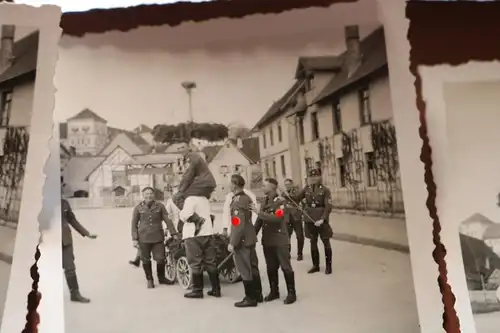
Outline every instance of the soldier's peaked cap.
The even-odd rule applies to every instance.
[[[312,177],[317,176],[321,176],[321,170],[319,169],[311,169],[308,174],[308,176]]]

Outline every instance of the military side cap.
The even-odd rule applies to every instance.
[[[311,169],[308,174],[308,176],[312,177],[315,176],[321,176],[321,170],[319,169]]]

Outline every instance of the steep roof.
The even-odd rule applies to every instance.
[[[230,139],[231,143],[237,147],[243,154],[252,164],[256,163],[260,161],[260,156],[259,139],[257,138],[249,137],[251,138],[242,139],[242,147],[240,148],[238,147],[236,139]]]
[[[269,123],[278,117],[282,114],[281,109],[281,105],[289,99],[289,97],[295,93],[300,85],[301,85],[302,81],[296,80],[292,86],[286,91],[282,97],[275,101],[262,117],[256,124],[253,128],[261,128]]]
[[[0,74],[0,86],[5,84],[6,86],[12,80],[30,74],[36,75],[39,38],[39,31],[35,31],[14,43],[13,48],[13,54],[14,58],[11,66]]]
[[[97,156],[72,156],[69,160],[64,169],[64,173],[65,179],[69,179],[74,182],[78,182],[85,181],[88,175],[97,167],[104,161],[105,157]]]
[[[201,149],[201,152],[205,155],[206,159],[207,164],[208,163],[212,162],[212,161],[218,153],[223,147],[223,145],[217,145],[215,146],[206,146]]]
[[[97,155],[101,155],[103,151],[107,149],[119,135],[124,135],[130,140],[144,153],[149,153],[153,150],[153,146],[151,145],[143,138],[138,134],[126,130],[110,127],[108,127],[108,140],[107,144],[103,147]]]
[[[148,126],[143,124],[142,124],[132,130],[134,131],[132,132],[140,134],[143,133],[152,133],[153,130]]]
[[[384,31],[382,26],[374,31],[360,42],[360,46],[362,55],[362,61],[356,71],[350,75],[348,75],[348,71],[346,66],[343,66],[342,70],[336,75],[331,80],[310,104],[318,103],[338,93],[341,93],[356,83],[369,76],[381,70],[387,69],[387,61]],[[338,57],[345,61],[347,57],[347,50]]]
[[[92,119],[96,121],[101,121],[99,122],[108,123],[106,122],[108,121],[101,117],[91,110],[87,108],[85,108],[85,109],[81,111],[74,116],[67,119],[67,121],[75,120],[80,119]]]
[[[299,57],[297,66],[295,74],[295,78],[299,79],[301,75],[304,71],[307,73],[313,72],[336,71],[341,69],[342,65],[342,59],[338,56],[334,56],[328,55],[326,56],[305,56]]]
[[[122,147],[119,145],[117,145],[109,154],[105,156],[101,156],[102,160],[91,169],[85,177],[85,181],[88,181],[91,174],[95,172],[108,158],[112,156],[114,152],[120,149],[121,150],[127,154],[129,156],[131,156],[131,154]]]
[[[479,213],[475,213],[460,223],[462,224],[466,224],[470,223],[479,222],[483,224],[487,224],[489,225],[494,224],[494,222],[488,218],[483,215]]]
[[[483,239],[486,240],[500,239],[500,224],[496,223],[494,223],[489,226],[486,229],[483,235]]]
[[[495,269],[500,269],[500,257],[488,246],[481,240],[462,234],[459,235],[461,245],[463,262],[465,267],[466,273],[478,273],[483,272],[488,273],[484,264],[487,258],[489,259],[490,263],[490,273]]]

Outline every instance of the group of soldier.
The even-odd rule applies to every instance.
[[[330,240],[333,234],[329,221],[331,206],[331,195],[329,190],[321,184],[321,170],[313,169],[308,172],[308,184],[299,191],[289,179],[285,181],[285,190],[281,191],[275,178],[267,178],[264,182],[265,197],[259,209],[251,192],[245,189],[245,180],[237,174],[231,176],[230,183],[232,198],[228,209],[231,221],[228,250],[233,254],[234,262],[243,282],[245,296],[242,301],[235,303],[235,307],[255,307],[261,302],[279,299],[279,268],[283,273],[287,288],[287,295],[283,302],[290,305],[297,300],[294,271],[291,262],[291,237],[294,232],[297,238],[297,261],[303,260],[304,234],[310,241],[311,248],[312,266],[308,273],[320,272],[320,255],[317,241],[322,240],[325,253],[325,274],[332,274],[332,252]],[[193,152],[184,158],[188,167],[177,194],[165,204],[154,199],[154,189],[148,186],[142,190],[144,200],[133,209],[131,236],[134,244],[139,250],[137,259],[130,263],[138,266],[141,261],[148,288],[155,288],[151,258],[156,262],[156,271],[159,284],[173,284],[165,276],[166,253],[164,222],[171,237],[183,240],[191,273],[192,290],[183,295],[187,298],[203,298],[203,271],[208,272],[211,288],[207,295],[221,298],[221,289],[215,251],[211,242],[214,217],[210,211],[209,197],[216,187],[216,183],[205,161]],[[85,303],[91,301],[79,294],[72,245],[65,244],[63,236],[63,265],[73,301]],[[71,239],[70,224],[84,237],[96,238],[78,223],[67,201],[63,200],[63,232]],[[256,249],[257,237],[260,232],[270,290],[264,298]],[[177,228],[173,225],[176,218]],[[254,222],[252,215],[257,217]]]

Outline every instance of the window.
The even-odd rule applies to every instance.
[[[286,172],[285,157],[286,156],[282,155],[280,156],[281,172],[283,177],[287,176],[286,175]]]
[[[332,115],[333,124],[334,134],[339,134],[342,130],[342,122],[341,111],[340,102],[338,101],[333,104]]]
[[[1,98],[0,115],[0,126],[8,126],[10,118],[13,93],[12,89],[8,91],[6,91],[2,92]]]
[[[370,100],[369,87],[367,86],[359,90],[358,94],[359,102],[360,116],[360,120],[361,126],[363,126],[371,123],[371,113]]]
[[[318,116],[317,112],[313,112],[312,114],[311,112],[311,124],[312,136],[312,140],[317,140],[319,137],[319,127]]]
[[[236,164],[234,167],[234,172],[240,174],[243,170],[243,166],[239,164]]]
[[[221,165],[219,169],[220,174],[227,174],[229,170],[227,165]]]
[[[269,131],[270,142],[270,146],[273,146],[274,144],[274,137],[273,128],[271,127]]]
[[[266,134],[265,132],[263,133],[262,134],[263,148],[267,148],[267,145]]]
[[[281,123],[278,123],[277,130],[278,128],[278,142],[282,142],[282,127]]]
[[[367,176],[367,186],[372,187],[377,185],[377,177],[376,168],[375,157],[373,152],[367,152],[369,153],[365,153],[366,170]]]
[[[272,164],[272,169],[273,175],[271,176],[276,177],[277,173],[277,170],[276,161],[277,160],[273,159]]]
[[[267,160],[265,163],[265,176],[268,177],[270,176],[269,163]]]
[[[346,187],[347,181],[347,171],[346,164],[344,160],[344,158],[338,158],[337,161],[337,163],[339,167],[339,175],[340,179],[339,179],[341,188],[342,187]]]
[[[298,120],[299,140],[299,142],[302,146],[305,142],[305,137],[304,124],[303,117],[299,117]]]
[[[311,75],[306,79],[305,83],[305,87],[306,91],[310,91],[314,89],[315,88],[314,81],[314,77],[315,76]]]

